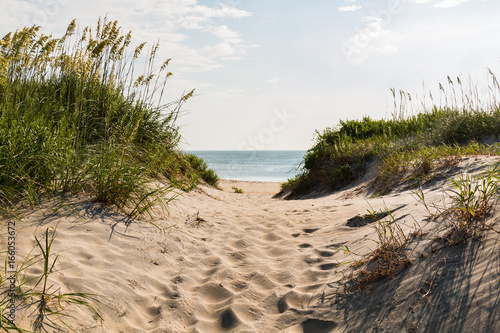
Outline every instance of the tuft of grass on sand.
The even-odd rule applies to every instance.
[[[99,295],[84,293],[64,293],[50,284],[50,276],[55,270],[58,254],[54,255],[52,247],[56,236],[56,229],[47,227],[42,240],[35,236],[36,248],[30,252],[21,263],[17,265],[14,272],[7,270],[7,264],[0,277],[0,288],[5,291],[0,294],[0,330],[7,332],[15,331],[20,332],[28,332],[27,328],[21,328],[15,323],[13,313],[19,309],[36,307],[37,317],[33,324],[33,331],[44,331],[49,326],[53,327],[57,321],[60,329],[74,331],[70,326],[66,324],[65,319],[72,316],[67,314],[66,307],[71,306],[77,306],[89,309],[94,315],[102,320],[97,304],[101,304]],[[28,276],[28,270],[37,266],[41,266],[40,275],[34,276]]]
[[[496,204],[499,198],[500,164],[497,164],[479,175],[466,173],[455,178],[449,179],[449,187],[446,192],[451,200],[450,206],[445,208],[440,214],[451,228],[447,234],[442,238],[448,246],[463,242],[470,238],[480,236],[482,231],[492,228],[486,223],[492,209]]]
[[[361,260],[355,261],[352,265],[353,269],[361,265],[367,264],[366,268],[358,270],[349,277],[349,280],[344,289],[344,292],[349,292],[360,288],[371,282],[384,278],[392,277],[410,265],[411,261],[406,248],[411,240],[411,236],[404,233],[401,227],[398,223],[393,213],[385,206],[385,212],[381,213],[377,213],[373,210],[369,211],[371,217],[376,221],[380,215],[388,218],[381,221],[374,222],[374,226],[378,239],[373,241],[378,245],[373,251],[363,256]],[[345,254],[352,253],[346,245],[343,250]],[[352,262],[341,263],[341,265],[347,264]]]
[[[235,186],[233,186],[232,189],[233,189],[235,193],[239,193],[240,194],[244,193],[243,190]]]

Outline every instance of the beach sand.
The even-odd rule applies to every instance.
[[[272,198],[280,189],[280,183],[222,181],[219,189],[201,186],[189,193],[184,193],[171,203],[169,215],[155,220],[157,227],[143,221],[132,221],[107,207],[79,198],[56,210],[54,205],[39,209],[23,211],[23,220],[17,222],[18,261],[35,246],[34,235],[41,237],[48,226],[56,227],[57,232],[52,251],[59,256],[49,280],[51,291],[92,293],[100,295],[102,320],[87,308],[69,305],[63,310],[75,318],[65,317],[64,321],[78,332],[424,332],[500,332],[500,252],[498,246],[499,233],[484,230],[482,237],[449,247],[434,239],[445,232],[445,225],[441,219],[431,219],[423,204],[419,203],[410,190],[395,191],[387,196],[372,197],[366,190],[366,179],[350,189],[308,199],[288,201]],[[349,293],[343,292],[353,271],[351,263],[375,249],[377,237],[373,225],[347,226],[347,221],[372,209],[381,212],[386,207],[392,211],[403,230],[409,234],[418,226],[420,232],[407,249],[413,264],[392,278],[381,279]],[[424,186],[427,203],[439,207],[450,201],[443,192],[446,180],[442,178]],[[16,322],[31,330],[39,314],[34,307],[16,312]],[[456,173],[493,162],[491,158],[465,159],[460,166],[449,171]],[[46,315],[40,324],[47,332],[55,332],[60,323],[54,315]],[[33,265],[27,277],[34,277],[41,273],[40,265]],[[488,221],[494,224],[500,215],[495,211]],[[233,186],[241,188],[244,194],[234,193]]]

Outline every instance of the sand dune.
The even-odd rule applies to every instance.
[[[83,200],[55,211],[48,208],[25,212],[23,222],[18,224],[18,252],[27,252],[35,245],[33,235],[42,235],[48,225],[57,227],[57,236],[52,249],[59,254],[56,270],[49,278],[53,290],[102,294],[100,309],[104,321],[86,308],[67,306],[64,310],[75,317],[63,319],[78,332],[411,332],[500,332],[500,258],[497,232],[486,230],[481,238],[446,248],[432,240],[446,229],[442,221],[428,219],[428,213],[407,189],[374,199],[367,195],[364,183],[348,190],[304,200],[288,201],[271,198],[279,189],[279,184],[223,181],[220,190],[202,186],[189,193],[185,193],[171,204],[169,216],[156,221],[163,231],[145,222],[129,221],[120,214],[100,205]],[[386,207],[393,212],[405,232],[410,233],[418,223],[425,235],[416,238],[408,248],[413,265],[391,279],[377,281],[356,292],[341,293],[352,270],[349,264],[339,265],[357,259],[376,248],[376,234],[372,225],[348,223],[350,219],[366,213],[370,207],[380,212]],[[446,199],[442,191],[445,181],[440,179],[425,188],[428,203],[439,205]],[[17,311],[16,323],[32,329],[38,313],[33,309]],[[43,329],[52,333],[61,323],[53,316],[46,316],[42,322]],[[27,272],[33,277],[40,273],[40,267],[34,266]],[[232,185],[244,190],[243,194],[233,193]],[[476,165],[477,161],[467,160],[463,167]],[[346,254],[341,250],[346,244],[352,253]],[[489,222],[494,222],[499,217],[496,212]]]

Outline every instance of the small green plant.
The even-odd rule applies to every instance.
[[[233,186],[232,189],[233,189],[235,193],[239,193],[240,194],[244,193],[242,189],[238,188],[235,186]]]
[[[388,276],[392,276],[410,264],[411,262],[406,252],[405,247],[409,241],[409,237],[404,233],[394,216],[386,206],[385,210],[389,218],[390,219],[384,221],[376,222],[374,227],[377,233],[378,241],[375,241],[378,246],[374,251],[370,253],[369,258],[372,261],[377,260],[377,269],[373,272],[368,273],[365,278],[371,279]]]
[[[423,191],[422,187],[414,187],[412,191],[413,194],[420,203],[422,203],[429,214],[430,217],[434,217],[436,213],[432,213],[425,199],[425,195]]]
[[[32,250],[16,269],[14,273],[7,273],[7,260],[6,258],[4,273],[0,278],[0,283],[2,290],[0,297],[0,329],[6,332],[13,330],[20,332],[28,332],[28,330],[18,327],[6,314],[10,310],[11,300],[15,300],[16,305],[16,309],[28,309],[36,305],[38,314],[33,326],[35,331],[43,330],[44,321],[46,316],[55,316],[63,326],[70,330],[74,330],[63,321],[69,315],[65,313],[65,306],[72,306],[70,305],[82,306],[89,309],[98,317],[102,319],[96,304],[100,304],[99,295],[84,293],[61,293],[60,289],[54,290],[50,282],[50,276],[54,271],[58,259],[58,255],[54,255],[52,246],[56,236],[56,230],[53,228],[46,228],[43,240],[35,236],[36,248],[40,253],[34,255]],[[42,265],[42,272],[40,276],[27,278],[27,271],[31,268],[40,264]],[[14,294],[10,285],[15,285]],[[51,321],[52,326],[55,321]]]
[[[220,179],[219,177],[213,169],[206,169],[202,174],[202,178],[210,185],[217,187],[219,183]]]
[[[449,242],[453,244],[467,239],[477,234],[480,229],[486,228],[486,219],[494,202],[498,199],[498,179],[499,163],[495,167],[478,176],[474,176],[470,174],[465,174],[449,180],[450,187],[449,191],[449,195],[452,200],[452,204],[447,210],[449,213],[448,221],[452,225],[453,231],[449,236]]]
[[[101,303],[98,299],[98,295],[83,293],[61,293],[60,289],[52,290],[52,286],[48,286],[48,280],[53,271],[59,255],[53,257],[52,250],[53,242],[56,236],[56,230],[53,228],[47,228],[42,242],[35,236],[35,240],[39,250],[43,267],[42,274],[32,289],[22,296],[32,298],[39,300],[27,305],[30,306],[37,304],[37,308],[39,312],[39,316],[35,322],[35,331],[43,327],[43,320],[45,315],[56,315],[63,325],[67,326],[61,318],[69,316],[62,312],[64,309],[63,304],[70,305],[76,305],[85,307],[89,309],[102,320],[101,315],[93,303]],[[41,290],[36,289],[41,285]]]

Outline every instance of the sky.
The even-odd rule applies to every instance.
[[[124,32],[132,31],[135,44],[145,41],[150,45],[160,41],[159,60],[172,58],[168,69],[174,74],[168,81],[166,99],[173,100],[195,88],[195,96],[186,103],[178,121],[183,137],[182,148],[188,150],[306,150],[314,144],[315,131],[337,126],[340,120],[360,119],[365,116],[377,119],[392,117],[394,100],[390,88],[407,92],[413,96],[414,109],[430,107],[429,90],[433,93],[435,103],[440,104],[439,82],[447,88],[448,76],[454,80],[469,81],[481,92],[487,93],[491,78],[487,69],[500,76],[500,1],[487,0],[168,0],[0,0],[0,36],[25,26],[40,25],[43,32],[61,36],[72,19],[76,19],[81,28],[95,24],[100,17],[118,21]]]

